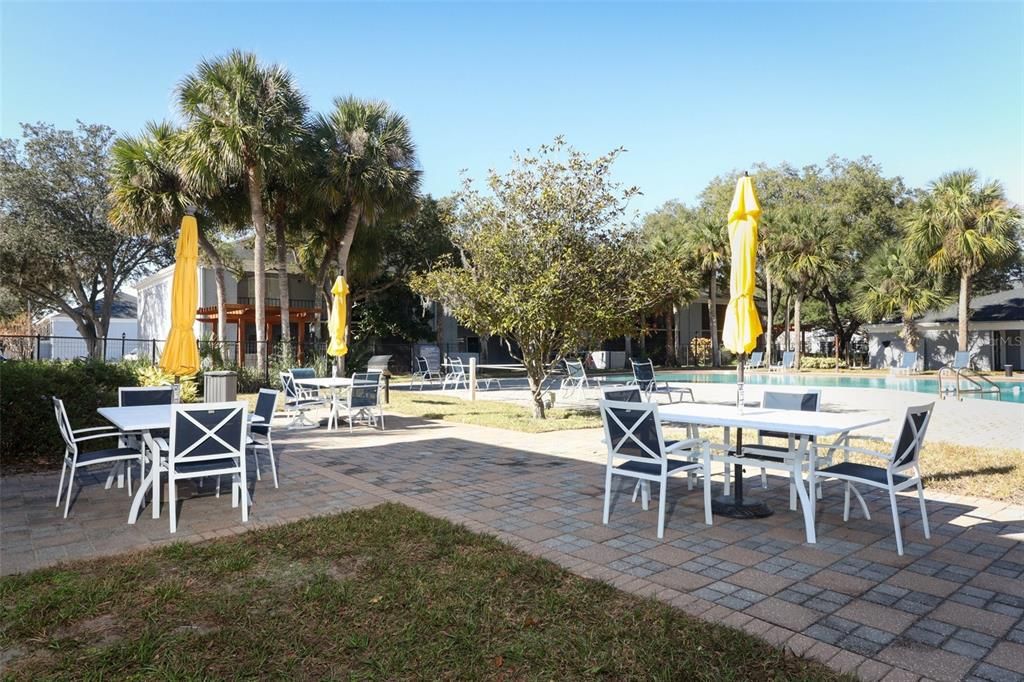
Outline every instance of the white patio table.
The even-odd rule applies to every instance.
[[[803,511],[808,544],[817,542],[814,524],[814,497],[809,493],[804,477],[804,462],[809,459],[810,471],[815,465],[815,457],[809,457],[811,438],[835,436],[835,442],[844,441],[852,431],[887,422],[888,418],[859,413],[813,412],[745,407],[741,414],[735,405],[725,405],[694,403],[675,403],[658,407],[661,420],[674,423],[733,428],[737,430],[734,456],[727,451],[719,460],[735,466],[735,496],[717,498],[712,505],[714,513],[748,518],[769,515],[745,512],[751,505],[743,502],[743,481],[742,468],[744,464],[756,465],[758,459],[743,457],[742,429],[752,429],[793,434],[796,455],[792,457],[793,469],[791,473]],[[824,449],[829,445],[821,444]]]
[[[294,383],[300,386],[322,390],[326,390],[331,392],[331,412],[327,426],[328,430],[335,430],[338,428],[339,416],[339,399],[343,389],[352,386],[353,380],[349,377],[322,377],[318,378],[295,379]]]
[[[132,503],[128,523],[132,525],[136,522],[147,493],[151,487],[153,491],[152,518],[159,518],[161,485],[154,485],[154,480],[160,472],[165,471],[164,464],[159,456],[159,448],[152,435],[152,431],[167,430],[171,428],[171,419],[172,405],[146,405],[123,407],[99,407],[97,412],[122,432],[137,432],[143,434],[143,454],[150,462],[149,471],[145,473]],[[260,423],[264,421],[261,416],[250,413],[249,418],[250,423]]]

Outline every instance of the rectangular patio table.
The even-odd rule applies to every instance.
[[[327,428],[335,431],[338,427],[340,389],[350,387],[354,381],[349,377],[321,377],[317,378],[295,379],[294,383],[301,386],[331,391],[331,413],[328,422]]]
[[[165,470],[159,455],[159,448],[152,435],[152,431],[167,430],[171,428],[172,404],[119,407],[98,407],[98,413],[122,432],[141,433],[143,438],[143,456],[149,459],[151,465],[140,483],[139,489],[135,494],[129,516],[129,524],[135,524],[149,488],[153,489],[152,518],[159,518],[161,485],[154,485],[155,477]],[[260,423],[264,421],[261,416],[249,413],[249,423]]]
[[[756,466],[759,460],[755,457],[743,457],[742,432],[743,428],[794,434],[795,452],[791,474],[802,507],[808,544],[817,542],[814,524],[814,496],[809,494],[803,477],[804,462],[808,457],[811,437],[836,436],[836,442],[846,439],[852,431],[887,422],[888,418],[859,413],[813,412],[745,407],[741,415],[736,406],[698,403],[675,403],[658,407],[661,420],[673,423],[732,428],[737,430],[735,455],[724,454],[721,461],[735,466],[735,496],[715,499],[712,509],[715,513],[749,518],[753,515],[745,512],[751,505],[743,503],[743,481],[742,468],[744,464]],[[809,471],[813,472],[816,457],[809,457]]]

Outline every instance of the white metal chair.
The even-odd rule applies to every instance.
[[[410,388],[418,383],[421,391],[424,384],[433,382],[442,378],[440,372],[430,366],[425,356],[417,356],[415,359],[416,366],[411,378]]]
[[[780,362],[774,365],[769,365],[769,371],[787,371],[795,368],[796,355],[795,351],[784,351]]]
[[[855,485],[860,484],[888,491],[895,533],[898,555],[904,555],[896,493],[911,488],[917,489],[925,539],[931,538],[924,495],[919,456],[934,404],[930,404],[908,408],[899,434],[889,454],[847,445],[836,445],[835,449],[844,451],[844,461],[813,472],[811,484],[820,479],[835,479],[845,482],[843,521],[849,521],[851,491],[856,495],[866,519],[871,518],[866,502]],[[885,463],[884,467],[858,463],[848,461],[850,452],[880,459]]]
[[[236,402],[175,405],[172,409],[171,438],[167,461],[167,468],[170,532],[175,534],[177,525],[177,500],[176,487],[179,480],[230,475],[232,479],[232,507],[242,506],[242,523],[248,522],[248,508],[251,503],[247,487],[246,464],[246,444],[248,428],[248,411],[246,402]]]
[[[790,508],[795,510],[797,506],[796,482],[792,478],[793,463],[791,459],[795,456],[798,436],[788,433],[769,431],[758,431],[756,443],[744,443],[744,458],[750,457],[752,464],[768,463],[761,467],[761,480],[763,488],[768,488],[767,469],[783,471],[790,475]],[[797,410],[815,412],[820,411],[821,399],[821,390],[814,388],[795,390],[766,390],[762,395],[761,408],[768,409]],[[814,437],[809,437],[810,456],[819,457]],[[765,443],[765,438],[783,439],[787,441],[786,445],[776,445]],[[730,487],[730,467],[725,468],[725,484],[727,492]],[[826,465],[831,464],[831,448],[825,460]]]
[[[898,375],[909,375],[917,372],[917,367],[918,353],[912,351],[903,353],[898,366],[891,368],[891,374]]]
[[[65,484],[65,476],[70,469],[67,485],[64,514],[65,519],[68,515],[75,478],[79,469],[95,465],[110,464],[125,466],[127,470],[128,492],[132,495],[131,470],[131,463],[142,463],[143,454],[139,449],[127,447],[117,447],[85,452],[79,451],[79,444],[93,440],[118,438],[120,433],[114,426],[102,426],[73,430],[63,403],[61,399],[54,397],[52,399],[59,430],[65,443],[65,450],[58,493],[55,506],[59,507]]]
[[[442,384],[442,390],[446,390],[450,383],[455,390],[461,385],[468,391],[469,385],[468,379],[462,359],[457,357],[451,357],[448,361],[448,370],[445,375]]]
[[[254,452],[254,466],[257,480],[261,480],[261,471],[259,461],[260,451],[266,451],[269,457],[275,489],[279,487],[276,463],[271,434],[272,428],[271,422],[274,413],[279,392],[272,389],[261,389],[257,398],[254,414],[262,418],[262,423],[249,423],[249,433],[246,447]]]
[[[674,474],[687,474],[699,472],[703,475],[705,523],[711,526],[710,449],[709,442],[691,438],[668,446],[663,439],[657,404],[611,401],[603,399],[599,402],[608,454],[606,472],[603,523],[609,523],[613,476],[620,476],[635,479],[642,483],[659,482],[658,537],[664,537],[664,528],[668,477]],[[699,457],[698,462],[669,458],[671,454]],[[647,510],[649,494],[646,486],[641,486],[643,490],[643,508]]]
[[[280,372],[279,377],[285,397],[284,406],[284,412],[291,415],[292,419],[285,427],[286,429],[299,428],[313,428],[318,427],[319,423],[311,421],[306,414],[325,405],[327,400],[319,396],[319,392],[315,390],[304,389],[295,382],[294,370],[287,372]],[[305,372],[300,372],[300,378],[305,378]],[[308,372],[313,373],[309,368]]]
[[[653,394],[666,394],[669,398],[669,403],[682,402],[685,395],[692,402],[696,402],[691,388],[685,387],[672,388],[667,382],[657,382],[652,360],[638,362],[631,359],[633,373],[634,377],[632,382],[641,388],[645,394],[646,399],[650,400]]]
[[[353,382],[349,389],[345,403],[338,404],[338,409],[345,409],[350,432],[352,432],[356,421],[367,424],[372,427],[376,427],[379,421],[380,430],[384,430],[384,416],[380,400],[380,372],[370,372],[368,373],[354,373],[352,377]]]

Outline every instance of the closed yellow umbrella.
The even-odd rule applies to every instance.
[[[346,298],[350,290],[344,276],[338,276],[331,290],[333,297],[332,306],[328,322],[328,329],[331,339],[327,350],[328,354],[337,357],[346,355],[348,350],[345,335],[347,320]]]
[[[731,251],[730,300],[727,308],[723,329],[723,342],[726,348],[737,354],[747,354],[756,347],[757,339],[763,331],[757,309],[754,301],[758,221],[761,211],[751,178],[746,175],[739,179],[728,216],[729,223],[728,227]]]
[[[171,329],[161,356],[160,365],[165,371],[178,377],[196,374],[201,366],[196,340],[193,329],[198,301],[197,268],[198,264],[198,231],[196,219],[192,216],[185,216],[182,220],[181,229],[176,249],[176,258],[173,276],[171,304]]]
[[[738,354],[737,369],[737,409],[742,415],[744,407],[744,366],[747,353],[754,349],[762,328],[757,309],[754,301],[758,221],[761,211],[751,178],[745,174],[738,181],[729,213],[728,221],[731,255],[730,286],[730,301],[727,308],[723,330],[723,342],[726,348]],[[743,466],[735,462],[734,468],[733,495],[716,498],[712,503],[713,513],[735,518],[757,518],[769,516],[773,512],[762,502],[745,502],[743,496]],[[743,456],[743,428],[736,428],[734,445],[737,458]]]

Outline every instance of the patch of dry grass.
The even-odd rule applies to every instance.
[[[495,539],[399,505],[383,505],[376,508],[316,518],[200,544],[185,543],[118,557],[70,564],[0,579],[0,646],[5,679],[345,679],[556,680],[579,679],[724,680],[846,680],[819,663],[797,657],[741,631],[696,619],[655,600],[641,598],[568,572],[549,561],[529,556]]]

